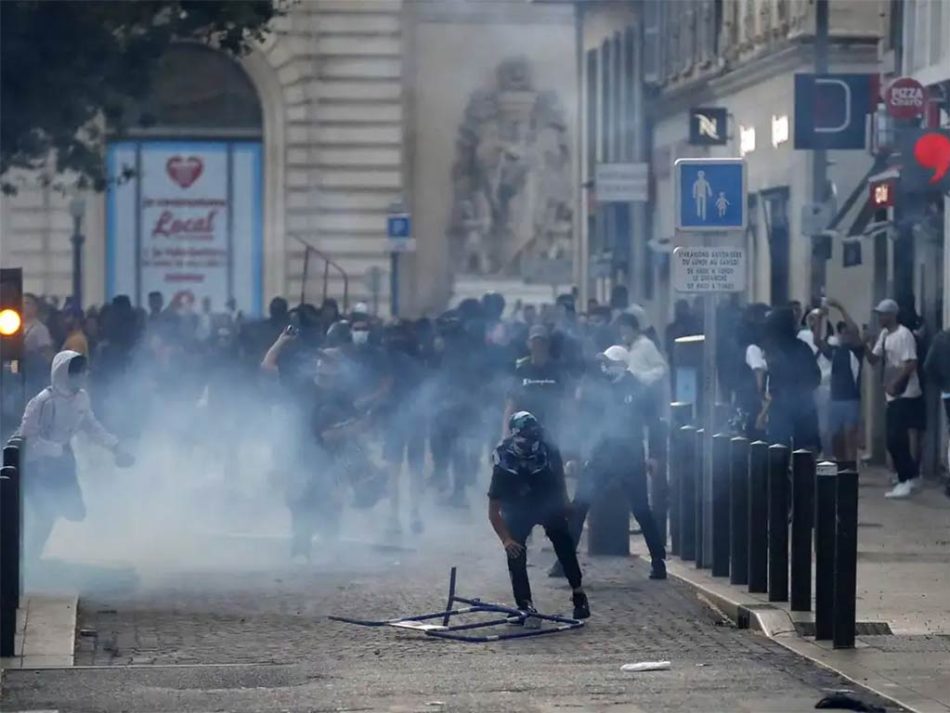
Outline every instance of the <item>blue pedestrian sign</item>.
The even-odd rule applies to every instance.
[[[676,230],[695,232],[743,230],[746,226],[746,168],[744,159],[677,159],[674,165],[676,193]]]

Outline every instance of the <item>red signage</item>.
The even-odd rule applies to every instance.
[[[872,206],[876,209],[894,206],[894,181],[890,179],[878,181],[872,182],[869,185],[870,194],[869,199]]]
[[[914,158],[918,165],[932,172],[927,184],[938,184],[945,178],[950,170],[950,138],[946,134],[934,131],[926,133],[919,137],[915,143],[913,151]]]
[[[921,116],[925,113],[927,106],[927,92],[924,86],[914,79],[907,77],[902,77],[892,82],[887,88],[884,95],[885,104],[889,114],[895,118],[907,120]]]

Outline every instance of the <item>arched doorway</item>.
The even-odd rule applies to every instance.
[[[119,179],[108,189],[106,211],[106,297],[127,293],[135,304],[144,305],[150,292],[162,292],[167,304],[177,293],[189,292],[198,300],[210,298],[213,311],[222,311],[231,298],[244,313],[258,315],[262,309],[262,196],[262,111],[257,92],[240,65],[226,55],[203,45],[182,43],[173,47],[162,60],[149,98],[135,109],[135,127],[122,140],[109,142],[107,156],[109,175]]]

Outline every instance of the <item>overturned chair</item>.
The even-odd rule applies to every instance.
[[[432,637],[468,642],[481,643],[543,635],[581,628],[585,623],[580,620],[554,615],[531,613],[530,618],[540,620],[541,627],[503,633],[478,635],[467,633],[459,633],[507,625],[523,625],[528,616],[520,610],[502,605],[461,597],[456,594],[457,568],[451,567],[448,598],[444,611],[380,620],[367,620],[337,616],[329,616],[330,620],[370,627],[391,627],[418,631]],[[502,616],[469,623],[451,624],[451,618],[456,615],[488,613]],[[458,603],[465,606],[455,608]],[[545,622],[553,625],[544,626]]]

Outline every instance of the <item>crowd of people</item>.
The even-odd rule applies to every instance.
[[[382,508],[390,535],[401,534],[406,513],[413,533],[424,530],[424,501],[451,508],[468,508],[472,491],[491,474],[492,523],[509,555],[519,604],[530,605],[526,576],[522,572],[525,539],[533,524],[545,524],[559,554],[551,575],[568,575],[582,612],[586,606],[575,561],[565,554],[565,541],[576,547],[589,506],[600,492],[619,486],[640,526],[650,552],[653,578],[665,578],[665,541],[652,511],[648,475],[656,466],[653,444],[670,397],[670,363],[676,356],[677,338],[703,333],[702,314],[685,300],[678,301],[662,339],[647,322],[644,311],[618,287],[607,305],[591,300],[580,314],[573,294],[562,294],[552,306],[508,305],[499,293],[464,301],[435,318],[380,320],[361,302],[344,312],[333,299],[291,308],[283,298],[273,299],[266,319],[249,321],[230,302],[220,311],[184,292],[165,304],[161,293],[149,294],[147,310],[135,309],[126,295],[84,313],[28,294],[24,300],[26,396],[53,402],[83,391],[87,372],[89,401],[69,424],[44,425],[39,404],[26,428],[28,440],[58,439],[62,456],[74,431],[83,427],[127,462],[154,408],[174,415],[161,423],[183,442],[204,437],[229,462],[242,439],[260,438],[261,423],[281,424],[266,433],[291,517],[291,556],[309,558],[315,534],[332,542],[346,508]],[[861,437],[863,364],[883,361],[882,382],[887,401],[887,444],[898,480],[888,497],[909,497],[918,481],[917,436],[923,425],[922,383],[940,390],[950,410],[950,342],[945,331],[931,339],[893,299],[878,304],[879,334],[863,333],[840,303],[829,298],[806,312],[798,302],[780,306],[724,304],[717,310],[719,396],[733,405],[735,429],[752,438],[812,449],[855,468]],[[68,481],[71,499],[77,494],[75,462],[56,462],[58,488]],[[570,501],[564,478],[578,478]],[[200,418],[213,430],[197,429]]]

